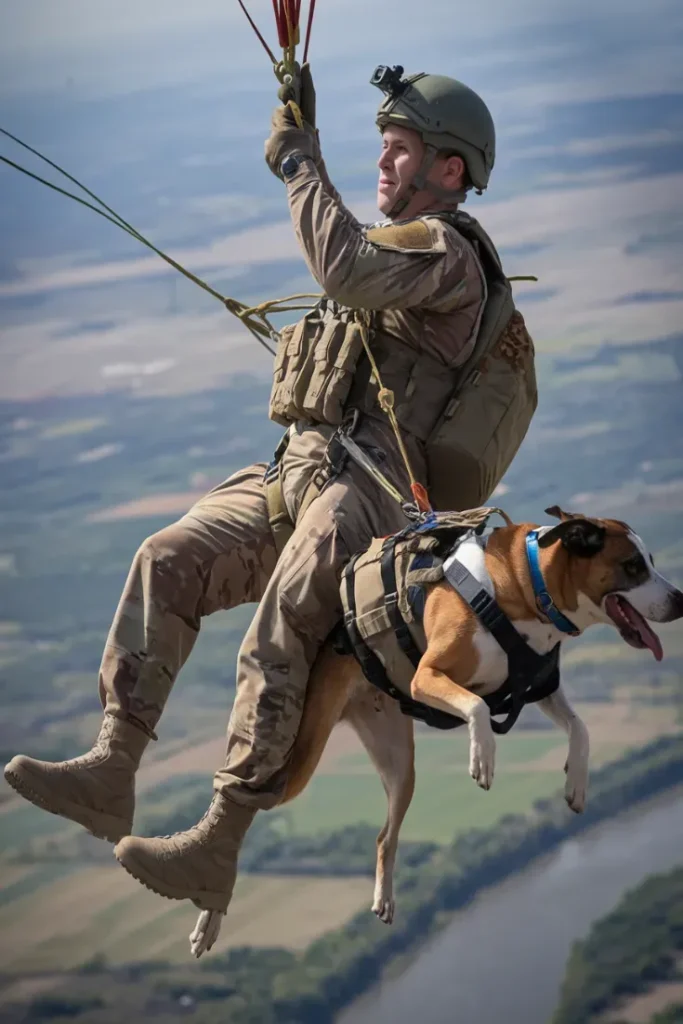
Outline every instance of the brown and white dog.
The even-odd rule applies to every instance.
[[[532,524],[509,525],[493,531],[485,544],[474,535],[458,547],[458,558],[491,594],[532,648],[541,655],[568,637],[538,611],[527,562],[526,537],[531,530],[539,530],[540,564],[546,587],[556,606],[581,632],[595,623],[613,624],[630,646],[650,649],[657,660],[663,658],[661,643],[647,621],[665,623],[683,617],[683,594],[658,572],[643,542],[624,522],[565,513],[556,506],[545,511],[561,519],[559,525],[538,528]],[[387,924],[394,916],[393,871],[400,827],[412,799],[415,778],[413,720],[401,714],[398,703],[366,682],[355,659],[324,647],[311,673],[301,725],[292,757],[284,803],[296,797],[310,781],[335,724],[346,720],[356,731],[378,771],[388,797],[388,815],[377,841],[377,867],[372,910]],[[469,772],[478,785],[488,791],[494,779],[495,743],[488,706],[481,697],[496,691],[507,678],[507,656],[456,591],[444,580],[427,587],[423,619],[427,645],[410,687],[413,698],[464,719],[469,729]],[[588,778],[588,731],[560,688],[536,705],[569,736],[564,799],[577,814],[584,809]],[[215,943],[223,915],[203,910],[190,937],[192,952],[198,957]]]

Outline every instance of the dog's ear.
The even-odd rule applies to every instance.
[[[544,510],[546,514],[564,521],[577,518],[584,518],[581,513],[565,512],[559,505],[555,505]]]
[[[584,518],[566,518],[556,526],[540,536],[538,540],[539,547],[546,548],[559,541],[570,554],[581,557],[591,557],[603,550],[606,532],[605,528],[596,523]]]

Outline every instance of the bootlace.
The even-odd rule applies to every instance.
[[[201,825],[206,821],[211,827],[211,823],[208,820],[214,809],[215,797],[205,812],[199,820],[192,826],[188,829],[170,834],[162,835],[155,837],[156,838],[165,840],[174,839],[181,837],[186,837],[187,841],[190,841],[190,834],[200,829]],[[186,844],[181,844],[181,846]]]
[[[106,752],[106,746],[112,735],[114,730],[115,721],[112,716],[106,715],[97,738],[91,749],[85,753],[61,763],[62,767],[65,769],[70,767],[88,765],[99,761]]]

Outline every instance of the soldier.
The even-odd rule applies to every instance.
[[[394,391],[395,409],[415,478],[428,486],[424,444],[452,390],[454,375],[472,350],[486,297],[486,281],[473,247],[442,214],[455,211],[470,189],[485,190],[494,161],[494,125],[485,103],[468,87],[450,78],[423,74],[402,80],[402,69],[379,68],[371,80],[386,93],[376,118],[381,134],[377,199],[385,221],[364,228],[347,209],[327,177],[315,129],[314,92],[307,67],[300,76],[304,128],[297,128],[290,106],[276,108],[265,150],[268,167],[284,184],[295,231],[310,270],[325,296],[298,324],[283,330],[277,354],[269,415],[289,428],[267,480],[281,489],[268,507],[265,463],[244,468],[201,499],[181,519],[145,540],[135,556],[105,647],[99,675],[104,721],[92,750],[73,760],[52,764],[18,754],[4,770],[8,783],[32,803],[79,823],[96,836],[118,843],[115,856],[144,885],[165,897],[192,900],[198,908],[226,912],[232,893],[240,846],[257,810],[273,808],[282,797],[312,662],[341,616],[339,576],[353,553],[407,524],[403,508],[356,462],[339,459],[338,430],[348,430],[399,492],[409,496],[409,477],[395,435],[377,400],[378,388],[364,350],[357,310],[371,316],[369,343],[385,386]],[[236,695],[228,729],[225,765],[216,772],[211,806],[196,826],[168,838],[133,838],[134,777],[177,676],[198,637],[202,616],[246,602],[260,602],[238,654]]]

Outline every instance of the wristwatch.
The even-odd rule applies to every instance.
[[[295,174],[302,161],[307,158],[303,154],[299,153],[289,154],[282,162],[280,168],[283,179],[287,180]]]

